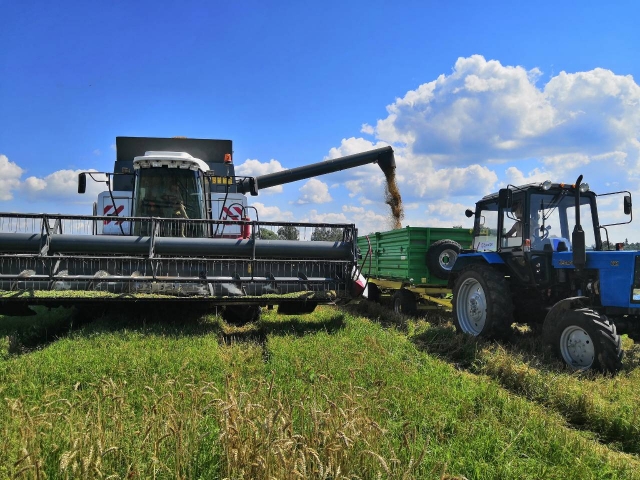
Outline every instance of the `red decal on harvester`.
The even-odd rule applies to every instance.
[[[118,216],[124,209],[124,205],[119,206],[115,211],[115,213],[110,214],[108,213],[113,207],[110,205],[104,207],[104,211],[103,215],[108,216]],[[104,225],[111,223],[111,220],[104,220]],[[123,223],[123,221],[116,221],[114,224],[119,225]]]
[[[232,208],[237,213],[233,213],[231,209],[227,207],[223,207],[223,211],[226,215],[227,216],[221,220],[240,220],[242,213],[242,208],[237,206],[236,206]]]

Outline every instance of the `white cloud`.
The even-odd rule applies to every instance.
[[[468,207],[460,203],[454,203],[446,201],[441,200],[428,205],[425,213],[428,215],[436,215],[451,218],[458,216],[463,214]]]
[[[106,184],[101,182],[96,182],[87,176],[87,187],[84,195],[77,194],[78,178],[78,174],[82,172],[96,171],[83,169],[84,170],[59,170],[41,178],[33,176],[26,178],[19,188],[30,199],[64,201],[73,201],[76,203],[90,203],[96,201],[98,194],[103,191],[107,190]],[[95,177],[98,181],[105,177],[101,175]]]
[[[278,160],[272,159],[268,162],[261,162],[255,159],[247,159],[245,162],[235,167],[235,172],[237,176],[255,177],[285,170]],[[261,193],[271,194],[280,193],[283,191],[283,187],[280,185],[261,190]],[[260,188],[259,182],[257,187]]]
[[[541,183],[555,177],[549,172],[536,168],[525,174],[522,171],[515,167],[510,167],[505,170],[506,177],[502,187],[506,187],[507,184],[516,185],[522,185],[530,183]]]
[[[471,165],[466,167],[435,169],[431,167],[427,167],[413,173],[408,179],[402,181],[405,177],[400,177],[401,182],[411,187],[414,193],[421,198],[429,199],[450,196],[483,196],[495,190],[498,179],[497,173],[484,166],[478,165]]]
[[[293,221],[294,217],[293,213],[290,211],[285,211],[281,210],[278,206],[267,206],[262,203],[257,202],[251,204],[258,212],[260,221]]]
[[[320,223],[341,224],[345,224],[349,222],[346,216],[342,213],[320,213],[314,209],[309,212],[307,217],[302,220],[302,222]]]
[[[317,204],[329,203],[333,200],[329,192],[328,185],[321,181],[311,177],[299,190],[302,194],[295,203],[300,205],[312,203]]]
[[[13,162],[9,161],[8,157],[4,155],[0,155],[0,201],[7,201],[13,199],[13,191],[17,189],[20,185],[20,179],[24,171],[23,169]]]
[[[370,125],[365,123],[361,126],[361,130],[359,130],[363,133],[371,135],[374,134],[375,130],[373,126]]]
[[[408,178],[427,167],[435,167],[437,171],[458,167],[519,162],[523,160],[538,159],[554,173],[576,175],[577,170],[602,158],[615,159],[615,166],[635,176],[640,176],[640,89],[631,76],[619,76],[608,70],[597,68],[591,71],[570,74],[563,72],[551,78],[545,86],[537,87],[542,73],[536,68],[528,70],[520,66],[505,66],[495,60],[485,60],[481,55],[458,59],[451,74],[443,75],[410,91],[387,107],[388,116],[377,121],[374,131],[376,140],[402,147],[402,173]]]
[[[360,137],[360,138],[351,137],[347,139],[343,138],[340,146],[331,148],[328,155],[325,159],[333,159],[345,156],[359,153],[389,145],[389,143],[383,141],[375,143]]]

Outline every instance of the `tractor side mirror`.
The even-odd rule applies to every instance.
[[[465,216],[468,218],[470,218],[475,215],[475,212],[469,209],[466,209],[465,212]]]
[[[78,176],[78,193],[83,195],[86,191],[86,173],[80,173]]]
[[[513,193],[511,189],[506,188],[499,190],[498,199],[499,207],[502,209],[511,208],[513,201]]]
[[[632,211],[632,202],[631,197],[630,195],[626,195],[625,197],[624,195],[624,214],[626,215],[630,215]]]

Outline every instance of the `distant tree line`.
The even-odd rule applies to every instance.
[[[282,226],[275,232],[266,228],[260,228],[260,238],[267,240],[299,240],[299,229],[293,226]],[[311,241],[341,241],[343,238],[343,229],[339,228],[321,227],[315,227],[311,236]]]

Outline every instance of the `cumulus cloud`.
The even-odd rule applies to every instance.
[[[397,180],[406,206],[419,204],[423,206],[407,215],[403,224],[443,226],[462,223],[464,210],[482,196],[509,184],[517,185],[544,181],[573,182],[581,173],[595,191],[605,192],[613,188],[640,191],[640,87],[631,76],[623,76],[602,68],[572,73],[562,72],[543,81],[540,69],[506,65],[476,55],[457,59],[452,70],[405,93],[387,107],[387,115],[374,122],[362,123],[360,131],[371,138],[346,138],[329,151],[328,159],[390,144],[394,148],[397,167]],[[375,193],[384,189],[384,179],[375,165],[353,169],[345,182],[350,198],[375,202],[372,207],[381,213],[385,207]]]
[[[439,169],[477,165],[498,164],[536,158],[544,164],[551,164],[560,157],[565,164],[564,171],[572,171],[596,159],[614,155],[618,166],[632,167],[632,174],[640,175],[640,89],[631,76],[619,76],[608,70],[597,68],[589,72],[561,73],[553,77],[542,88],[538,87],[541,73],[537,68],[528,70],[520,66],[505,66],[495,60],[486,60],[480,55],[458,59],[451,74],[443,75],[410,91],[387,107],[388,116],[377,121],[374,132],[377,141],[401,146],[405,151],[405,157],[417,165],[403,165],[413,172],[425,166]],[[574,158],[567,164],[569,156]]]
[[[295,203],[301,205],[312,203],[313,204],[319,204],[328,203],[333,200],[329,192],[328,184],[314,178],[310,178],[299,190],[301,192],[301,196],[297,199]]]
[[[7,201],[13,199],[13,193],[20,185],[20,179],[24,171],[24,170],[15,163],[10,161],[6,155],[0,155],[0,201]]]
[[[284,170],[284,169],[278,160],[272,159],[268,162],[261,162],[255,159],[247,159],[245,162],[235,167],[235,172],[237,176],[254,177],[277,172]],[[284,187],[280,186],[275,186],[261,191],[261,193],[273,194],[282,192]]]
[[[255,207],[258,212],[260,220],[265,221],[293,221],[294,217],[293,213],[290,211],[284,211],[277,206],[267,206],[262,203],[256,202],[251,205]]]
[[[302,222],[321,223],[338,224],[342,224],[349,223],[346,215],[342,213],[335,213],[331,212],[327,213],[321,213],[314,209],[308,213],[307,217],[302,220]]]
[[[331,148],[328,155],[325,159],[333,159],[362,152],[390,145],[385,141],[381,141],[374,143],[363,138],[358,138],[352,137],[347,139],[343,138],[339,147],[335,147]],[[370,133],[374,133],[372,129]]]
[[[105,183],[96,182],[87,177],[87,188],[85,194],[81,196],[77,193],[78,179],[78,174],[82,172],[96,171],[83,169],[84,170],[59,170],[41,178],[33,176],[27,177],[20,186],[21,192],[31,199],[65,201],[74,201],[78,203],[85,203],[95,201],[99,193],[107,190]],[[102,180],[105,176],[96,176],[96,180]]]

